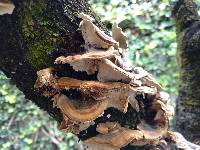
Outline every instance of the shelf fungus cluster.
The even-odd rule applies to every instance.
[[[64,71],[55,67],[41,70],[36,73],[38,77],[35,86],[35,91],[46,97],[49,97],[53,103],[54,107],[58,108],[63,116],[63,120],[60,124],[59,129],[65,132],[71,132],[77,135],[82,135],[81,140],[88,145],[99,146],[110,149],[119,149],[127,145],[142,146],[150,144],[159,145],[166,137],[168,133],[168,118],[170,114],[166,104],[168,99],[168,96],[162,92],[162,88],[148,72],[139,67],[128,68],[123,62],[122,53],[128,49],[127,38],[118,25],[115,22],[112,28],[112,37],[108,36],[95,25],[93,18],[83,13],[79,14],[81,20],[79,28],[85,41],[85,47],[86,51],[84,54],[80,54],[69,56],[61,56],[55,59],[55,65],[65,66],[66,65],[71,66],[72,70],[81,74],[84,71],[87,76],[91,75],[97,77],[92,80],[82,80],[68,76],[60,76],[58,73]]]

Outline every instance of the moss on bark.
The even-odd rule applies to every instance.
[[[45,10],[47,6],[44,1],[35,1],[34,3],[29,1],[30,2],[25,3],[24,2],[22,7],[21,5],[21,18],[22,16],[21,23],[21,29],[23,37],[27,42],[27,48],[28,48],[27,52],[26,57],[30,64],[36,69],[41,69],[41,68],[46,66],[46,67],[51,65],[51,59],[49,54],[50,54],[53,49],[54,42],[56,42],[56,37],[52,30],[48,27],[48,21],[42,15],[43,11]],[[36,19],[37,16],[37,21]]]
[[[33,89],[34,84],[36,80],[36,71],[53,65],[53,60],[51,56],[51,53],[56,46],[64,47],[66,53],[77,53],[82,51],[80,45],[84,43],[81,34],[77,30],[80,20],[77,16],[78,12],[84,11],[91,15],[92,13],[89,6],[86,1],[81,0],[62,2],[57,0],[53,1],[49,0],[25,0],[27,1],[19,0],[13,0],[14,6],[15,4],[15,9],[12,15],[6,15],[0,16],[0,22],[3,22],[0,27],[0,41],[1,45],[0,50],[0,68],[6,75],[12,79],[20,90],[23,91],[27,99],[29,99],[42,109],[46,111],[57,120],[60,121],[62,118],[59,111],[53,107],[52,102],[47,99],[36,94]]]

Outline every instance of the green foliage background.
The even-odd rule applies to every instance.
[[[128,36],[129,40],[129,50],[126,55],[130,64],[143,67],[154,75],[158,81],[163,87],[165,91],[169,92],[173,100],[177,93],[177,85],[178,73],[175,55],[176,49],[175,30],[172,22],[168,0],[152,0],[149,2],[141,2],[134,0],[92,0],[91,2],[94,10],[100,17],[101,21],[103,21],[108,28],[111,29],[112,23],[116,20]],[[57,130],[57,125],[47,114],[25,99],[22,93],[14,86],[10,84],[8,79],[0,72],[0,113],[1,111],[0,120],[0,150],[40,150],[59,149],[64,150],[77,149],[77,145],[75,144],[77,140],[72,134],[63,134]]]

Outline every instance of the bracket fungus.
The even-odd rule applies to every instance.
[[[101,133],[94,137],[87,139],[87,140],[83,142],[87,144],[92,144],[97,145],[109,147],[114,149],[116,148],[120,148],[125,146],[132,142],[130,141],[143,139],[143,133],[141,131],[137,130],[132,130],[122,127],[118,124],[116,124],[107,134]],[[107,127],[109,125],[108,123]]]
[[[82,12],[78,14],[78,17],[84,20],[87,20],[93,22],[95,21],[95,19],[88,15],[83,13],[84,12]]]
[[[112,62],[117,62],[117,58],[119,57],[119,53],[115,50],[112,49],[105,51],[94,51],[86,53],[81,55],[77,55],[65,57],[64,56],[58,57],[55,61],[56,64],[70,64],[76,72],[77,71],[86,71],[88,75],[94,74],[97,70],[98,72],[98,67],[101,63],[102,60],[107,59],[114,61]]]
[[[119,49],[124,50],[128,48],[127,42],[127,38],[125,35],[115,22],[113,29],[112,37],[108,36],[93,23],[95,21],[91,16],[81,13],[77,16],[82,19],[79,28],[85,41],[86,52],[83,54],[78,54],[71,56],[61,56],[55,59],[55,64],[63,65],[68,64],[72,67],[73,71],[81,73],[86,72],[88,76],[93,75],[97,77],[91,81],[77,79],[73,77],[65,76],[59,76],[58,74],[65,70],[57,68],[49,68],[41,70],[36,73],[38,77],[35,83],[35,91],[52,100],[55,107],[59,109],[63,117],[63,119],[59,127],[60,130],[66,132],[71,132],[77,135],[82,133],[89,134],[88,130],[93,129],[95,133],[82,139],[86,144],[107,147],[107,149],[119,149],[129,144],[143,146],[143,145],[163,143],[167,135],[168,125],[168,120],[170,113],[166,103],[169,98],[167,94],[163,94],[161,85],[146,71],[140,67],[136,67],[128,70],[124,67],[122,57]],[[112,119],[115,114],[120,114],[120,117],[116,116]],[[128,115],[130,120],[126,120]],[[125,122],[129,122],[126,124],[122,124]],[[137,115],[139,119],[137,120]],[[120,121],[120,119],[125,121]]]
[[[127,49],[128,47],[128,41],[126,40],[128,40],[127,36],[123,33],[122,29],[118,26],[119,25],[115,22],[112,26],[112,35],[113,39],[117,41],[118,43],[119,41],[119,47],[123,49]]]
[[[110,132],[112,130],[117,126],[118,126],[118,123],[114,122],[108,122],[104,123],[99,123],[96,128],[96,131],[102,134],[106,134]]]
[[[162,88],[160,84],[150,75],[152,74],[150,74],[142,68],[140,67],[136,67],[132,70],[135,72],[135,80],[140,80],[142,83],[142,85],[146,85],[151,87],[152,86],[157,88],[158,91],[159,89],[159,92]]]
[[[118,82],[114,82],[104,83],[97,81],[84,81],[66,77],[64,77],[57,80],[57,85],[59,89],[76,89],[80,91],[85,97],[85,99],[87,99],[91,98],[96,101],[102,101],[109,100],[107,108],[112,107],[116,108],[117,109],[122,112],[126,112],[128,106],[129,100],[129,99],[133,98],[134,100],[135,98],[134,94],[138,91],[137,90],[136,88],[132,88],[128,85],[123,83]],[[131,97],[131,98],[128,97],[132,96]]]
[[[108,102],[107,100],[99,101],[82,101],[70,100],[67,96],[63,95],[61,95],[57,97],[54,102],[55,102],[55,106],[61,109],[61,111],[64,115],[68,116],[71,120],[79,122],[91,121],[94,120],[101,115],[102,115],[108,104]]]
[[[120,81],[128,83],[134,80],[134,74],[131,73],[126,71],[115,64],[115,63],[119,62],[118,60],[119,56],[118,52],[115,50],[107,50],[109,51],[101,52],[102,51],[98,52],[95,51],[91,52],[81,55],[70,56],[66,57],[62,56],[57,58],[55,61],[56,64],[70,64],[76,72],[77,71],[86,71],[88,75],[91,75],[96,73],[97,71],[97,76],[98,80],[102,82],[115,81]]]
[[[69,132],[76,134],[78,134],[82,131],[87,129],[89,127],[95,123],[93,121],[89,121],[81,122],[73,121],[70,119],[65,115],[63,115],[63,121],[60,123],[59,130],[66,133]]]
[[[96,48],[102,49],[106,49],[112,46],[118,46],[118,42],[117,42],[111,37],[107,35],[96,26],[93,22],[94,20],[90,17],[89,16],[84,14],[85,13],[82,13],[78,15],[80,16],[79,17],[84,20],[80,21],[79,29],[82,33],[82,35],[85,41],[86,47],[91,47],[89,46]]]

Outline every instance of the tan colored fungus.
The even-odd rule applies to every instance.
[[[76,130],[74,131],[74,124],[75,124],[77,123],[71,120],[65,115],[63,115],[63,120],[60,125],[59,127],[59,131],[60,130],[64,132],[77,132]]]
[[[94,124],[94,122],[93,121],[89,121],[81,122],[73,121],[69,118],[67,117],[69,116],[63,115],[63,120],[60,125],[59,128],[59,130],[66,133],[69,132],[76,134],[78,134],[82,131],[86,129],[90,126]]]
[[[148,97],[152,97],[156,96],[157,92],[157,88],[153,87],[143,86],[139,86],[141,87],[137,87],[137,94],[142,94],[144,97],[144,99],[146,94],[147,96]]]
[[[119,148],[123,147],[127,145],[132,141],[134,140],[138,140],[143,139],[143,135],[141,131],[137,130],[132,130],[122,127],[119,124],[117,127],[106,134],[99,134],[96,136],[88,139],[83,142],[87,144],[92,144],[102,146],[100,145],[112,148]]]
[[[12,14],[15,7],[13,3],[9,0],[5,1],[5,0],[4,1],[0,1],[0,15],[8,14]]]
[[[140,141],[132,142],[132,145],[140,145],[153,144],[160,143],[160,139],[161,140],[166,136],[168,129],[168,122],[169,124],[168,117],[169,119],[168,111],[166,106],[163,102],[158,100],[154,100],[151,105],[151,109],[156,111],[156,115],[155,116],[152,120],[152,125],[149,124],[144,121],[137,125],[137,129],[139,129],[144,135],[144,139]]]
[[[84,20],[88,20],[92,22],[96,21],[95,20],[95,19],[88,15],[83,13],[82,11],[79,15],[78,13],[78,17]]]
[[[99,64],[101,64],[101,60],[106,59],[112,60],[114,62],[118,60],[116,59],[120,56],[119,55],[118,51],[111,49],[110,50],[104,51],[94,51],[90,52],[80,55],[70,56],[66,57],[62,56],[57,58],[55,61],[56,64],[70,64],[76,72],[77,71],[86,71],[88,75],[91,75],[98,71]]]
[[[134,80],[134,74],[131,73],[126,71],[119,67],[115,64],[113,62],[117,61],[117,56],[118,58],[117,51],[114,51],[110,50],[112,51],[100,52],[95,52],[87,53],[82,55],[78,55],[65,57],[62,56],[56,59],[55,62],[57,64],[64,64],[66,63],[71,65],[75,71],[86,71],[88,75],[91,75],[96,73],[97,71],[97,76],[98,80],[102,82],[115,81],[121,81],[127,83],[132,82],[130,81]],[[101,56],[100,57],[101,54],[105,54]]]
[[[59,97],[55,99],[56,106],[61,109],[62,113],[69,117],[71,119],[69,120],[80,122],[90,121],[94,120],[103,114],[105,109],[107,108],[108,102],[107,100],[101,101],[96,101],[92,104],[85,104],[84,108],[80,103],[79,103],[74,100],[70,100],[67,96],[63,95],[60,95]]]
[[[36,91],[42,91],[42,95],[47,96],[45,97],[50,97],[54,95],[58,92],[57,87],[56,81],[53,75],[54,69],[52,68],[45,68],[47,69],[43,69],[39,71],[37,71],[37,79],[35,83],[34,87]]]
[[[166,104],[167,104],[167,103],[169,99],[169,94],[163,91],[162,91],[158,92],[158,93],[156,98]]]
[[[112,46],[117,46],[118,44],[113,38],[107,35],[102,31],[94,24],[93,24],[91,19],[88,19],[88,17],[85,17],[86,15],[82,13],[82,14],[78,15],[83,19],[80,23],[79,28],[82,33],[82,35],[85,41],[85,43],[87,46],[91,46],[95,48],[101,48],[106,49]]]
[[[139,138],[141,139],[131,141],[131,143],[129,144],[136,146],[143,146],[149,144],[154,144],[159,143],[159,141],[165,137],[167,133],[168,126],[167,125],[164,127],[156,126],[152,126],[144,122],[143,122],[138,125],[137,124],[137,129],[143,134],[143,138]]]
[[[96,75],[97,81],[88,81],[80,80],[68,77],[59,77],[55,76],[56,72],[53,68],[44,69],[37,72],[38,77],[34,87],[36,91],[47,97],[52,97],[54,107],[58,107],[62,113],[63,119],[59,127],[61,131],[77,134],[95,124],[96,126],[97,135],[84,141],[86,144],[100,147],[104,149],[108,148],[119,149],[129,144],[141,146],[148,144],[167,146],[164,140],[168,135],[168,120],[170,112],[166,104],[169,96],[161,91],[162,88],[149,73],[140,67],[131,68],[126,70],[124,66],[120,51],[128,48],[127,38],[120,27],[115,23],[113,24],[112,31],[112,37],[108,36],[93,23],[95,21],[91,16],[81,13],[77,16],[82,19],[79,28],[85,41],[85,47],[87,51],[85,54],[64,57],[64,56],[58,57],[55,61],[56,64],[69,64],[76,71],[84,71],[89,75]],[[142,107],[143,99],[136,100],[136,96],[140,95],[148,104],[145,113],[152,112],[153,115],[145,115],[153,117],[148,118],[144,117],[136,127],[136,130],[130,129],[123,127],[117,122],[110,122],[108,118],[107,122],[96,124],[95,119],[103,115],[104,111],[108,108],[113,107],[124,113],[127,113],[128,103],[138,113]],[[78,96],[73,99],[73,95],[69,96],[62,94],[64,90],[68,91],[72,90],[78,92]]]
[[[126,83],[130,83],[134,78],[134,74],[131,73],[126,71],[121,68],[117,66],[109,60],[107,59],[103,59],[105,60],[102,60],[101,64],[99,64],[97,77],[99,81],[104,82],[116,81],[120,81]]]
[[[75,71],[86,71],[88,75],[91,75],[97,73],[97,76],[98,80],[102,82],[119,81],[126,83],[133,82],[131,83],[135,83],[136,86],[138,84],[134,82],[135,80],[135,76],[134,74],[124,70],[118,66],[124,65],[122,64],[121,63],[120,56],[118,52],[119,51],[113,50],[112,49],[104,52],[102,51],[99,52],[95,51],[91,52],[81,55],[70,56],[66,57],[62,56],[57,58],[55,61],[56,64],[66,64],[66,63],[71,65]]]
[[[156,113],[155,117],[152,120],[152,125],[149,124],[144,121],[137,125],[137,129],[141,131],[143,133],[144,137],[145,138],[137,141],[132,141],[131,145],[140,146],[148,144],[154,144],[152,145],[160,144],[160,140],[161,140],[166,136],[168,129],[168,122],[169,124],[168,117],[169,119],[168,111],[165,105],[162,101],[156,100],[154,100],[151,105],[151,109],[157,112]]]
[[[142,85],[146,85],[152,87],[152,86],[157,88],[157,89],[159,92],[162,88],[160,84],[153,78],[151,74],[150,74],[142,68],[140,67],[136,67],[132,70],[135,72],[135,80],[140,80],[142,83]]]
[[[146,86],[136,87],[132,87],[128,84],[126,84],[119,82],[104,82],[106,83],[95,81],[84,81],[71,78],[67,77],[62,77],[64,78],[57,79],[57,85],[58,89],[62,90],[63,89],[76,89],[78,90],[87,97],[84,99],[88,99],[88,95],[93,98],[93,99],[98,101],[103,100],[108,100],[108,107],[113,107],[123,112],[126,112],[129,103],[131,104],[133,108],[137,111],[139,111],[139,106],[135,98],[136,95],[139,94],[143,93],[147,95],[148,96],[152,96],[156,95],[156,89],[152,87],[152,88]]]
[[[134,93],[136,93],[136,89],[132,88],[128,85],[123,83],[118,82],[114,82],[104,83],[96,81],[84,81],[71,78],[67,77],[64,77],[57,80],[57,84],[59,89],[77,89],[81,92],[87,97],[88,95],[94,99],[95,100],[99,101],[104,100],[108,100],[108,106],[106,107],[114,107],[123,112],[126,112],[128,106],[129,100],[130,99],[129,96],[132,95],[131,99],[132,98],[134,98]]]
[[[150,126],[150,125],[144,122],[140,123],[142,124],[137,125],[137,128],[141,131],[143,132],[144,136],[144,137],[147,141],[150,140],[148,141],[152,140],[151,141],[160,139],[167,133],[167,129],[168,129],[167,125],[163,127],[159,126],[158,127],[154,126]]]
[[[119,47],[123,49],[127,49],[128,47],[128,40],[127,42],[128,38],[127,37],[122,30],[118,25],[116,22],[112,25],[112,36],[115,41],[119,42]]]
[[[134,110],[137,112],[141,111],[140,110],[140,107],[138,102],[135,98],[135,100],[129,101],[129,102]]]
[[[157,124],[158,125],[166,126],[168,125],[170,113],[168,108],[167,107],[163,102],[159,100],[154,100],[156,101],[153,101],[151,108],[151,109],[156,110],[157,110],[156,116],[155,116],[154,120]]]
[[[113,130],[114,130],[114,128],[118,126],[118,123],[114,122],[108,122],[104,123],[99,123],[96,128],[96,131],[102,134],[106,134]]]

